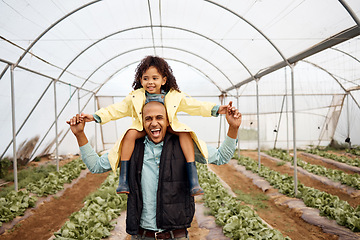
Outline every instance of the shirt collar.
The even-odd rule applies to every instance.
[[[149,145],[155,147],[163,147],[163,145],[164,141],[160,142],[161,143],[156,144],[149,139],[147,135],[145,137],[144,144]]]

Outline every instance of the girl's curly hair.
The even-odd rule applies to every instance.
[[[142,88],[142,86],[140,81],[141,79],[143,74],[152,66],[156,68],[161,75],[162,77],[166,77],[167,78],[166,83],[160,88],[167,92],[172,89],[177,91],[180,92],[180,91],[176,82],[175,76],[174,76],[171,68],[166,61],[162,58],[155,56],[147,56],[140,62],[136,69],[136,72],[134,81],[132,85],[135,91],[137,89]]]

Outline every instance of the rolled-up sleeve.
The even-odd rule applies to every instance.
[[[81,156],[83,161],[89,170],[93,173],[101,173],[106,172],[111,170],[111,166],[108,159],[108,153],[105,154],[100,157],[98,155],[89,143],[86,144],[80,147]]]
[[[232,158],[236,148],[237,140],[226,136],[225,140],[222,143],[218,149],[209,145],[207,145],[208,149],[208,163],[211,164],[220,165],[228,163],[231,159]],[[200,152],[196,146],[195,151],[195,157],[196,161],[202,163],[206,163],[205,159],[202,156]]]

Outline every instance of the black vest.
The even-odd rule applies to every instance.
[[[165,137],[160,161],[159,172],[159,178],[157,196],[156,221],[158,228],[169,230],[190,227],[195,211],[195,207],[194,198],[190,195],[189,184],[186,169],[186,160],[182,151],[178,137],[168,132]],[[128,234],[133,235],[137,234],[140,225],[140,221],[143,203],[141,188],[141,175],[144,153],[144,138],[136,140],[134,151],[130,161],[128,181],[129,179],[130,194],[128,195],[127,208],[126,230]]]

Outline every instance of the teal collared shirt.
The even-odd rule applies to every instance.
[[[144,157],[141,181],[143,200],[143,209],[140,222],[140,226],[145,229],[157,231],[159,230],[156,224],[156,195],[158,186],[159,170],[160,158],[163,146],[163,142],[155,144],[146,137],[145,138],[145,142]],[[100,173],[110,171],[111,167],[107,157],[107,153],[99,157],[89,143],[88,143],[80,148],[82,159],[92,173]],[[226,136],[226,138],[218,149],[208,145],[208,163],[218,165],[227,164],[232,157],[236,147],[236,140]],[[196,145],[194,143],[195,155],[195,161],[202,163],[206,163],[206,160],[204,159]]]
[[[141,184],[143,200],[143,208],[140,221],[140,225],[142,228],[151,230],[158,231],[156,223],[156,205],[158,184],[160,159],[162,151],[163,146],[163,142],[156,144],[149,140],[146,135],[144,142],[145,146],[144,153],[144,158],[141,179]]]

